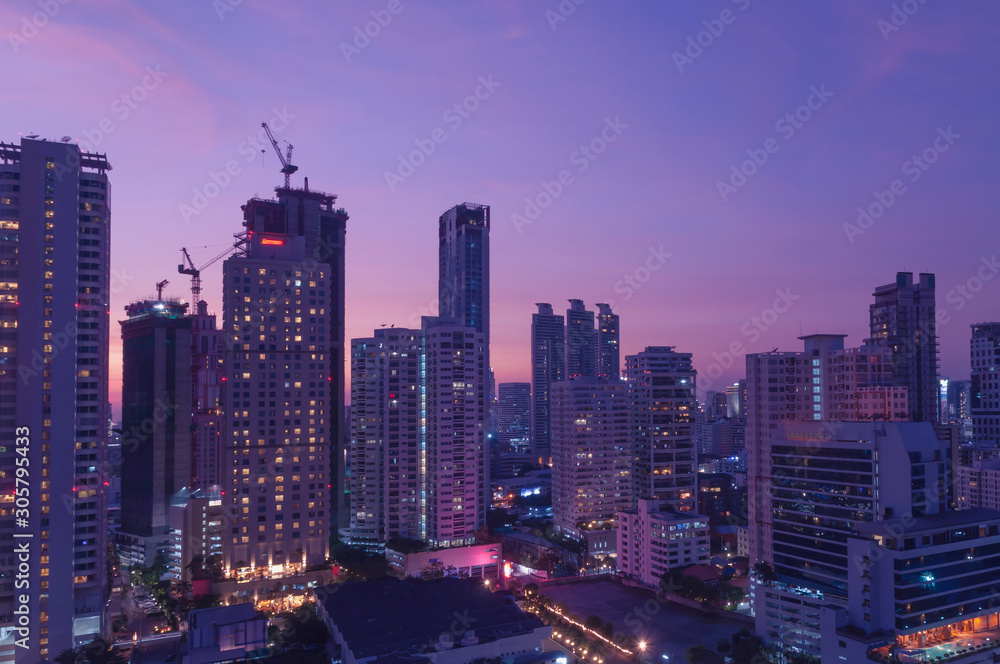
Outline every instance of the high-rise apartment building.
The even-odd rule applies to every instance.
[[[971,374],[970,392],[971,396],[970,411],[972,422],[974,440],[978,443],[989,443],[1000,444],[1000,322],[973,324],[970,346]]]
[[[126,307],[127,319],[121,322],[123,359],[122,414],[123,432],[139,432],[141,438],[127,439],[123,442],[121,474],[122,526],[118,534],[119,549],[124,563],[152,566],[158,555],[166,561],[170,557],[173,541],[170,524],[170,504],[174,495],[190,485],[192,474],[192,372],[192,318],[186,315],[187,304],[173,300],[153,299],[134,302]]]
[[[434,547],[464,546],[474,543],[476,530],[484,525],[489,503],[489,481],[485,431],[487,386],[481,379],[486,367],[486,336],[456,319],[423,317],[421,333],[421,425],[425,427],[421,463],[423,474],[422,500],[426,506],[421,538]]]
[[[111,167],[105,155],[82,152],[75,144],[23,138],[19,144],[0,143],[0,395],[0,440],[0,540],[0,632],[17,639],[19,660],[34,661],[54,656],[103,632],[107,596],[106,547],[106,479],[109,408],[110,187],[107,174]],[[31,616],[27,624],[16,622],[18,614]],[[15,589],[17,575],[23,583]]]
[[[938,422],[938,345],[936,331],[935,292],[935,278],[933,274],[921,273],[915,283],[912,273],[899,272],[894,283],[878,287],[874,293],[875,301],[870,307],[870,337],[866,343],[891,349],[894,384],[908,388],[909,420]]]
[[[225,418],[221,462],[226,508],[234,517],[225,540],[226,572],[254,571],[278,575],[325,561],[328,555],[330,526],[336,524],[333,503],[341,494],[329,490],[342,466],[340,459],[331,462],[331,454],[339,456],[336,421],[343,404],[335,401],[343,384],[336,339],[343,329],[337,308],[343,305],[343,238],[346,213],[331,207],[336,197],[306,190],[278,189],[278,201],[251,200],[244,206],[246,237],[242,252],[224,262],[224,337],[226,341],[222,401]]]
[[[210,314],[204,301],[196,303],[196,311],[192,317],[192,399],[193,403],[192,458],[192,476],[189,486],[193,489],[200,489],[207,492],[221,483],[220,464],[220,446],[223,421],[222,410],[220,405],[223,369],[224,343],[222,331],[216,328],[216,314]]]
[[[630,510],[633,505],[631,474],[632,466],[631,423],[629,419],[629,398],[628,385],[622,381],[605,381],[591,377],[578,377],[555,384],[552,391],[552,498],[554,522],[558,531],[579,539],[587,531],[614,527],[617,512]]]
[[[423,317],[421,330],[394,328],[376,330],[372,337],[352,340],[351,436],[350,441],[352,514],[349,533],[352,544],[375,548],[396,537],[425,540],[434,547],[464,546],[475,542],[474,532],[485,523],[488,495],[485,437],[485,386],[478,378],[485,362],[484,336],[454,319]]]
[[[657,500],[663,507],[678,511],[694,511],[696,507],[696,461],[695,414],[698,408],[696,397],[696,373],[692,366],[692,354],[677,352],[670,346],[652,346],[635,355],[627,356],[625,374],[629,390],[633,448],[635,457],[633,475],[633,493],[635,498]]]
[[[554,314],[552,305],[548,303],[537,303],[538,312],[532,315],[531,336],[532,400],[531,422],[532,438],[532,457],[537,463],[548,464],[551,456],[551,416],[550,405],[552,384],[564,380],[566,364],[565,326],[563,316]]]
[[[599,303],[597,318],[597,377],[608,380],[618,380],[621,372],[620,357],[620,317],[612,312],[611,304]]]
[[[373,548],[395,537],[418,539],[422,535],[423,481],[422,464],[426,450],[422,445],[421,408],[421,376],[420,331],[400,328],[384,328],[375,331],[373,337],[351,340],[351,405],[349,455],[351,463],[351,501],[350,540],[354,544]]]
[[[500,383],[498,391],[499,430],[498,434],[501,452],[511,452],[524,453],[529,451],[531,436],[531,383]]]
[[[566,364],[565,375],[567,379],[580,376],[593,377],[597,375],[598,348],[598,334],[595,328],[595,313],[586,309],[582,300],[576,299],[569,299],[570,307],[566,313]]]

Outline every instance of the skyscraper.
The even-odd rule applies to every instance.
[[[970,407],[974,440],[979,443],[1000,443],[1000,368],[1000,322],[973,324],[970,346],[971,372],[971,400]]]
[[[499,388],[498,408],[499,412],[499,442],[503,453],[514,451],[522,453],[528,450],[531,438],[531,383],[500,383]]]
[[[597,376],[601,379],[616,380],[620,377],[621,368],[620,363],[620,320],[618,315],[613,313],[610,304],[601,303],[596,305],[599,310],[597,317]]]
[[[109,428],[108,367],[109,361],[110,191],[107,173],[111,168],[105,155],[83,152],[74,144],[22,138],[20,145],[0,143],[0,306],[0,393],[5,401],[0,413],[0,494],[27,499],[0,503],[0,630],[12,629],[16,611],[28,610],[30,624],[17,626],[18,655],[28,662],[55,655],[102,632],[107,595],[105,474]],[[28,567],[23,586],[14,590],[15,576]],[[28,475],[15,477],[21,459],[27,459]]]
[[[420,465],[422,472],[421,501],[426,503],[422,538],[435,547],[464,546],[475,542],[474,532],[485,524],[489,501],[488,469],[485,432],[486,414],[486,384],[481,380],[486,366],[485,335],[455,319],[423,317],[421,333],[421,422],[426,428],[423,434]]]
[[[395,537],[419,539],[421,535],[422,491],[421,396],[421,376],[420,330],[384,328],[375,331],[373,337],[351,340],[351,404],[349,457],[351,462],[351,504],[350,539],[352,544],[373,547]]]
[[[569,299],[570,307],[566,313],[566,371],[565,375],[567,379],[580,376],[593,377],[597,375],[597,362],[598,348],[594,312],[586,310],[583,301],[578,299]]]
[[[490,207],[485,205],[464,203],[447,210],[439,219],[439,316],[457,319],[484,335],[488,344],[490,325],[490,272],[489,251]]]
[[[185,315],[187,305],[174,300],[152,300],[136,301],[126,307],[128,318],[121,322],[123,346],[122,431],[145,434],[139,439],[128,436],[123,443],[121,477],[122,523],[119,535],[119,546],[125,563],[152,566],[158,555],[168,560],[173,545],[170,524],[170,506],[173,495],[189,486],[191,478],[192,402],[191,348],[192,318]]]
[[[537,303],[538,312],[532,315],[531,336],[532,398],[531,424],[532,436],[532,457],[537,463],[548,464],[551,456],[551,418],[550,405],[552,384],[565,378],[565,329],[563,316],[554,314],[552,305],[547,303]]]
[[[870,307],[870,337],[866,343],[892,349],[894,384],[908,388],[909,416],[911,421],[938,422],[938,345],[936,331],[935,298],[935,275],[922,272],[915,283],[912,273],[898,272],[894,283],[878,287],[874,293],[875,301]]]
[[[489,424],[493,418],[492,407],[495,401],[495,395],[492,389],[490,355],[490,206],[463,202],[447,211],[439,217],[439,316],[443,319],[452,319],[482,335],[483,351],[481,373],[474,378],[483,388],[481,410],[483,415],[482,430],[484,456],[481,461],[486,470],[483,480],[482,493],[486,495],[490,476],[489,469],[490,456],[488,442]],[[482,505],[481,518],[485,520],[486,506]]]
[[[635,457],[632,483],[635,498],[657,500],[664,506],[679,511],[694,511],[696,507],[696,470],[695,413],[698,407],[696,399],[696,373],[692,366],[692,354],[677,352],[670,346],[652,346],[637,354],[626,357],[626,376],[630,395],[632,437]]]
[[[333,402],[338,392],[337,339],[342,324],[334,307],[342,305],[342,244],[346,212],[333,209],[334,196],[304,190],[278,189],[278,201],[253,199],[244,206],[246,234],[241,253],[224,262],[224,333],[227,343],[224,365],[223,407],[225,415],[222,455],[226,509],[235,516],[226,538],[226,571],[248,568],[278,575],[325,561],[328,555],[333,503],[341,494],[330,493],[331,473],[343,467],[329,456],[341,454],[332,427],[343,404]]]

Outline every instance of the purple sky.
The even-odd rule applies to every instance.
[[[563,0],[575,12],[563,17],[558,0],[496,2],[383,0],[349,3],[239,1],[140,4],[113,0],[49,2],[59,9],[49,18],[35,1],[1,4],[3,141],[32,133],[88,141],[110,157],[113,181],[113,320],[121,319],[126,302],[155,293],[154,282],[170,278],[167,294],[187,297],[190,282],[175,271],[184,245],[200,264],[220,252],[240,228],[240,204],[253,195],[270,196],[281,180],[277,158],[246,141],[279,111],[277,135],[295,145],[294,160],[314,188],[337,193],[348,212],[348,337],[368,336],[382,322],[405,326],[436,307],[437,217],[462,200],[492,205],[493,358],[498,382],[528,380],[529,322],[536,301],[565,310],[568,298],[614,303],[622,318],[624,353],[663,343],[693,353],[703,387],[715,354],[738,341],[750,352],[800,348],[799,333],[842,332],[857,346],[865,335],[870,294],[899,270],[936,272],[939,304],[950,320],[940,328],[942,375],[967,377],[969,323],[1000,318],[997,207],[1000,6],[994,3],[899,2],[881,0],[869,3],[732,2],[678,3]],[[529,224],[518,226],[511,215],[525,213],[527,197],[548,204],[543,183],[557,181],[564,170],[562,192]],[[386,183],[403,157],[437,137],[433,153],[401,182]],[[894,199],[882,216],[854,233],[859,206],[879,208],[874,191],[889,191]],[[221,262],[206,271],[204,297],[221,314]],[[114,325],[112,394],[120,391],[120,340]],[[744,182],[729,176],[751,155],[764,162]],[[390,19],[367,44],[354,38],[374,18]],[[798,298],[779,316],[768,314],[779,290]],[[211,181],[232,160],[238,172],[220,192]],[[743,374],[742,356],[714,384],[721,385]],[[623,280],[649,278],[635,291]],[[593,141],[600,154],[576,152]],[[754,330],[753,316],[773,323]],[[969,280],[978,293],[958,294]],[[933,164],[909,161],[926,152]],[[207,184],[211,200],[195,201]],[[472,112],[449,110],[465,101]],[[720,193],[719,181],[739,185]]]

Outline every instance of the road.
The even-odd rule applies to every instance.
[[[635,636],[647,644],[645,660],[662,664],[661,654],[668,653],[672,661],[683,662],[683,650],[692,645],[702,645],[714,651],[719,641],[730,636],[746,625],[742,622],[709,615],[696,610],[657,600],[653,592],[619,585],[604,579],[548,587],[541,583],[540,592],[567,607],[570,612],[582,617],[596,615],[606,622],[611,620],[616,631]]]

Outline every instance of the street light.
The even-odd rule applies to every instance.
[[[646,642],[644,641],[639,641],[638,646],[639,650],[644,652],[646,648]]]

